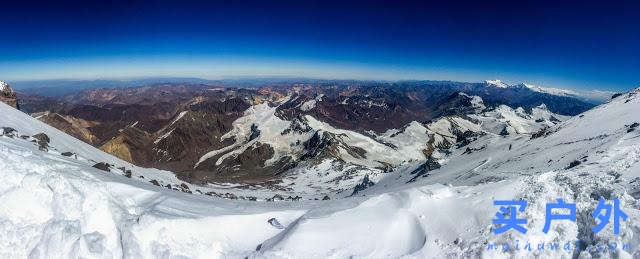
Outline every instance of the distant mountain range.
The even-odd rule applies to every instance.
[[[18,91],[30,94],[35,94],[50,97],[57,97],[67,95],[79,91],[87,89],[125,87],[136,87],[160,83],[212,83],[215,81],[196,78],[189,78],[169,77],[161,78],[120,79],[107,79],[85,80],[72,80],[68,79],[46,80],[20,81],[10,82],[13,87]]]
[[[559,96],[564,96],[577,98],[582,100],[596,104],[599,104],[611,98],[611,96],[616,92],[601,90],[573,90],[557,88],[543,87],[530,84],[522,83],[513,85],[509,85],[505,83],[500,80],[486,80],[485,83],[493,85],[498,87],[505,88],[527,88],[534,91]]]
[[[151,78],[123,79],[74,80],[45,80],[23,81],[11,82],[12,86],[19,91],[30,94],[35,94],[52,97],[57,97],[70,94],[85,89],[124,87],[138,87],[152,84],[171,83],[205,84],[214,85],[222,85],[232,87],[260,87],[266,85],[277,85],[298,83],[317,84],[367,84],[419,82],[425,83],[448,82],[453,84],[462,82],[440,81],[377,81],[355,80],[339,80],[319,79],[292,77],[236,77],[214,80],[195,78],[171,77],[153,77]],[[499,80],[487,80],[483,83],[503,88],[525,87],[535,91],[560,96],[574,97],[590,103],[599,104],[609,99],[615,92],[603,90],[575,90],[537,86],[524,83],[509,85]]]

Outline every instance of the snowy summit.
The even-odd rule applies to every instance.
[[[610,91],[598,90],[578,90],[566,89],[555,87],[545,87],[537,85],[526,83],[522,83],[510,85],[498,79],[493,80],[485,80],[484,83],[491,86],[507,89],[508,88],[525,88],[535,92],[548,94],[557,96],[570,97],[574,97],[583,100],[596,103],[601,103],[609,99],[615,92]]]
[[[0,81],[0,92],[5,93],[13,93],[13,91],[11,87],[6,82]]]
[[[494,80],[485,80],[485,83],[491,85],[495,86],[496,87],[503,88],[507,88],[510,86],[500,80],[496,79]]]

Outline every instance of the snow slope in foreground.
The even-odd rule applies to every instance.
[[[564,123],[545,140],[535,140],[523,146],[520,151],[537,150],[530,145],[538,145],[551,153],[561,152],[553,143],[562,139],[593,143],[603,131],[615,133],[615,138],[605,138],[609,143],[590,156],[589,162],[569,169],[556,169],[539,174],[512,177],[502,181],[471,186],[422,185],[418,183],[386,189],[384,184],[401,175],[389,175],[363,196],[331,201],[315,201],[270,203],[222,200],[171,191],[92,168],[85,162],[38,150],[36,145],[18,138],[0,137],[0,258],[249,258],[378,258],[511,257],[515,258],[593,256],[630,258],[640,256],[640,206],[632,194],[637,190],[632,183],[640,174],[640,130],[628,131],[630,122],[640,120],[640,98],[622,96],[611,102]],[[498,209],[491,204],[496,199],[525,199],[530,203],[523,215],[529,219],[527,236],[513,231],[500,235],[493,235],[491,220]],[[487,244],[497,242],[573,242],[577,239],[585,241],[590,248],[616,241],[630,244],[631,251],[620,250],[596,252],[584,250],[503,251],[487,250]],[[587,231],[596,224],[589,216],[596,204],[593,195],[617,197],[629,219],[621,224],[620,235],[614,236],[610,225],[595,237]],[[542,234],[545,203],[554,201],[558,196],[577,204],[578,222],[554,222],[548,234]],[[4,115],[0,120],[22,132],[37,133],[35,121]],[[51,144],[79,150],[74,141],[58,135],[58,143]],[[503,158],[500,167],[519,166],[522,160]],[[15,111],[0,103],[0,114],[10,114]],[[544,154],[531,152],[533,162]],[[102,160],[105,155],[89,149]]]

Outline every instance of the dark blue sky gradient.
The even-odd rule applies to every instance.
[[[640,85],[640,10],[638,2],[598,3],[567,3],[563,1],[535,2],[457,2],[452,4],[398,1],[299,1],[190,1],[52,2],[16,1],[4,2],[0,30],[0,80],[150,76],[195,76],[207,78],[243,75],[282,75],[339,78],[404,79],[426,79],[470,81],[499,78],[513,83],[526,82],[557,87],[622,90]]]

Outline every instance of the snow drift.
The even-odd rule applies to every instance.
[[[640,177],[640,130],[636,129],[640,118],[640,91],[636,90],[545,130],[535,136],[488,134],[448,155],[441,154],[442,167],[425,174],[416,181],[408,181],[419,164],[410,162],[404,168],[385,175],[374,185],[349,198],[325,201],[271,202],[232,201],[206,196],[190,195],[155,186],[139,180],[139,176],[169,178],[172,174],[158,170],[138,168],[89,146],[4,104],[0,104],[0,127],[12,127],[16,133],[10,136],[4,130],[0,142],[0,258],[340,258],[375,258],[390,257],[427,258],[463,257],[495,258],[500,257],[639,257],[640,208],[636,199],[640,186],[634,185]],[[531,230],[525,235],[513,231],[500,235],[493,234],[491,220],[498,209],[491,203],[497,199],[525,199],[530,202],[524,215],[530,219],[526,227]],[[596,224],[589,216],[596,203],[593,197],[619,198],[623,209],[630,217],[621,224],[621,235],[613,235],[610,226],[597,235],[590,235],[588,230]],[[578,222],[555,222],[548,234],[541,233],[545,204],[559,197],[577,204]],[[569,250],[487,250],[487,244],[525,242],[573,242],[578,239],[585,241],[585,248]],[[99,161],[136,169],[139,175],[132,178],[94,168],[92,164]],[[50,150],[40,150],[30,136],[43,132],[51,138]],[[632,249],[602,250],[592,249],[615,241],[629,244]],[[62,156],[64,151],[76,152],[81,158]],[[404,134],[412,134],[416,128],[420,125],[411,125]],[[405,140],[398,138],[395,143],[402,144]]]

